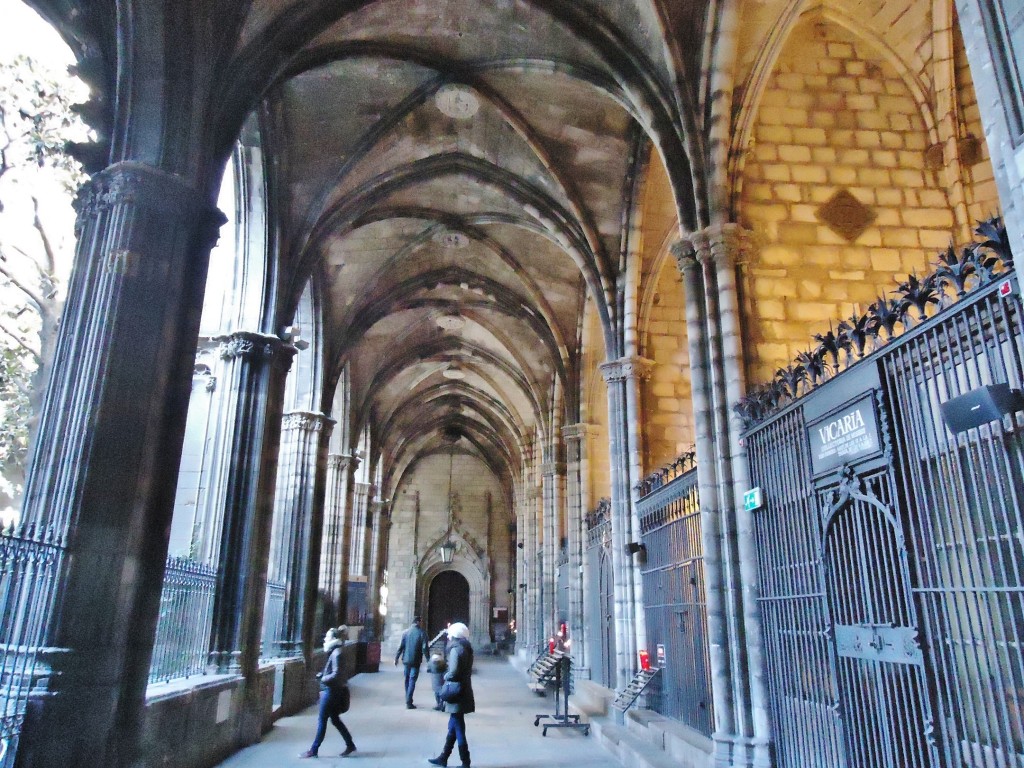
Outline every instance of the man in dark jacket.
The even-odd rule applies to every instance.
[[[403,634],[395,659],[395,666],[401,657],[404,664],[404,678],[406,701],[406,708],[411,709],[416,708],[413,702],[413,696],[421,664],[428,651],[426,634],[420,625],[420,617],[416,616],[410,626]]]

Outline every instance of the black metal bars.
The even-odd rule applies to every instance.
[[[166,564],[160,604],[160,610],[149,676],[150,683],[205,674],[209,660],[209,648],[213,606],[216,583],[216,569],[187,558],[169,557]]]

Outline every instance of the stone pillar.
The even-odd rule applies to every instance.
[[[252,678],[256,673],[260,644],[279,443],[284,385],[295,349],[274,336],[248,332],[238,332],[220,338],[222,359],[226,362],[226,385],[229,389],[229,439],[224,455],[227,465],[217,582],[211,637],[211,661],[222,671],[238,672]]]
[[[95,175],[78,193],[76,257],[22,509],[25,523],[53,530],[66,545],[58,592],[50,597],[47,648],[39,657],[48,686],[31,702],[18,753],[19,764],[48,768],[82,763],[118,766],[136,764],[153,638],[155,632],[209,253],[223,216],[210,205],[206,196],[177,177],[138,163],[119,163]]]
[[[347,572],[347,559],[345,555],[346,502],[352,478],[351,466],[359,461],[356,457],[332,453],[327,459],[324,522],[320,562],[319,585],[324,605],[324,613],[322,631],[343,622],[341,611]]]
[[[381,625],[381,617],[378,610],[380,599],[379,589],[383,567],[383,548],[387,540],[387,532],[390,522],[387,512],[387,505],[383,500],[375,499],[369,505],[370,546],[369,550],[368,593],[368,609],[372,612],[371,626],[375,628],[374,636],[379,639],[379,629]]]
[[[319,413],[294,412],[285,415],[282,423],[281,444],[278,464],[270,563],[268,579],[286,584],[285,602],[280,637],[271,639],[279,642],[281,651],[290,654],[305,647],[304,638],[308,633],[306,611],[316,593],[309,589],[318,569],[310,573],[311,565],[318,562],[320,553],[313,554],[313,545],[322,539],[322,504],[315,504],[321,449],[325,447],[334,421]]]
[[[746,233],[736,224],[715,225],[689,236],[690,244],[679,252],[688,291],[687,301],[690,305],[690,283],[697,281],[692,261],[699,262],[703,303],[701,386],[706,394],[699,419],[694,406],[699,435],[709,453],[701,454],[698,446],[698,479],[705,482],[699,467],[713,456],[713,487],[700,487],[702,513],[706,495],[717,519],[717,549],[719,589],[722,599],[720,621],[724,620],[725,639],[728,644],[728,670],[731,695],[730,722],[716,717],[716,763],[722,765],[771,766],[767,688],[765,684],[756,554],[751,515],[742,509],[742,496],[749,484],[746,456],[740,438],[742,427],[734,408],[746,390],[736,274],[738,260],[746,244]]]
[[[683,241],[672,248],[683,278],[685,293],[687,331],[691,372],[691,396],[694,416],[698,485],[700,497],[702,544],[709,656],[715,724],[716,764],[720,763],[723,740],[729,734],[734,720],[731,655],[728,640],[728,625],[720,535],[719,531],[721,515],[718,499],[715,460],[714,428],[712,412],[711,377],[709,365],[705,296],[702,268],[691,243]]]
[[[603,363],[600,370],[608,386],[611,490],[612,561],[615,592],[616,648],[617,669],[616,688],[620,690],[629,682],[638,664],[637,656],[638,644],[647,642],[642,600],[642,583],[632,555],[627,552],[627,544],[637,538],[639,529],[633,512],[630,461],[630,449],[635,440],[630,439],[630,431],[635,426],[630,421],[630,411],[632,407],[634,423],[637,417],[636,393],[631,398],[630,389],[638,387],[639,379],[649,374],[652,362],[641,358],[624,358]]]
[[[565,463],[552,460],[543,463],[541,467],[543,502],[542,514],[543,526],[543,602],[542,611],[543,623],[539,629],[544,643],[556,630],[556,607],[558,546],[560,535],[559,521],[564,500]]]
[[[584,514],[584,485],[587,481],[585,462],[588,439],[593,429],[590,425],[580,423],[562,427],[562,433],[566,443],[566,523],[568,554],[569,614],[568,620],[571,644],[571,654],[580,673],[588,669],[584,628],[584,552],[586,537]]]
[[[373,489],[371,484],[356,481],[354,485],[350,532],[351,541],[349,567],[349,576],[366,576],[366,560],[368,539],[367,530],[372,521],[368,520],[369,504]]]

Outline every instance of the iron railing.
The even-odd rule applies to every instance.
[[[169,557],[166,561],[158,621],[148,682],[154,683],[206,673],[209,660],[209,648],[216,580],[216,568],[182,557]]]
[[[287,587],[285,583],[267,581],[264,618],[260,657],[262,659],[271,659],[289,655],[285,646],[287,638],[283,637],[284,629],[284,616]]]
[[[646,496],[694,469],[696,465],[696,453],[694,448],[681,454],[673,461],[648,475],[635,485],[634,490],[638,492],[640,497]]]
[[[29,697],[35,686],[39,663],[37,650],[45,645],[45,635],[64,555],[63,541],[49,530],[40,532],[32,526],[17,529],[12,526],[0,532],[0,768],[13,766]]]
[[[745,435],[753,484],[761,487],[765,506],[754,515],[773,729],[780,768],[815,766],[865,768],[869,766],[1007,768],[1024,765],[1024,416],[1019,409],[954,433],[945,425],[939,405],[992,384],[1024,389],[1024,313],[1013,275],[1007,274],[903,335]],[[877,419],[876,441],[856,445],[846,465],[824,463],[822,445],[809,442],[818,428],[855,407]]]
[[[710,737],[713,730],[713,715],[701,533],[701,522],[696,469],[692,468],[665,483],[650,487],[638,501],[637,508],[646,558],[641,568],[644,589],[648,650],[656,661],[664,650],[664,658],[670,661],[661,674],[648,683],[648,698],[651,708]],[[686,457],[686,463],[693,467],[692,459]]]

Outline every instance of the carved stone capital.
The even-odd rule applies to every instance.
[[[750,232],[737,223],[725,223],[710,226],[686,236],[677,246],[685,246],[693,253],[693,257],[701,264],[711,264],[717,267],[731,267],[743,262],[750,244]],[[677,253],[677,262],[681,258]],[[681,263],[680,270],[685,268]]]
[[[633,379],[646,380],[650,377],[655,363],[651,360],[639,357],[626,357],[606,362],[599,366],[603,377],[606,382],[624,381]]]
[[[222,359],[227,360],[241,358],[252,363],[270,363],[279,361],[290,367],[291,362],[297,351],[295,347],[286,343],[276,336],[246,331],[238,331],[231,334],[213,337],[219,344],[219,354]]]
[[[210,204],[203,193],[191,186],[182,178],[142,163],[126,161],[111,166],[96,174],[81,187],[74,202],[76,214],[76,235],[80,235],[85,224],[115,208],[123,206],[146,209],[168,219],[199,223],[201,246],[211,247],[215,243],[219,229],[227,220],[224,214]]]
[[[676,260],[679,271],[685,275],[689,273],[696,273],[700,268],[700,264],[697,258],[697,253],[692,243],[687,239],[682,239],[671,246],[670,250]]]
[[[322,413],[302,412],[291,412],[282,417],[282,431],[300,431],[308,433],[317,433],[324,432],[329,434],[336,422]]]
[[[354,470],[359,464],[360,460],[358,457],[345,454],[330,454],[328,457],[328,468],[335,471],[343,472],[351,467]]]

